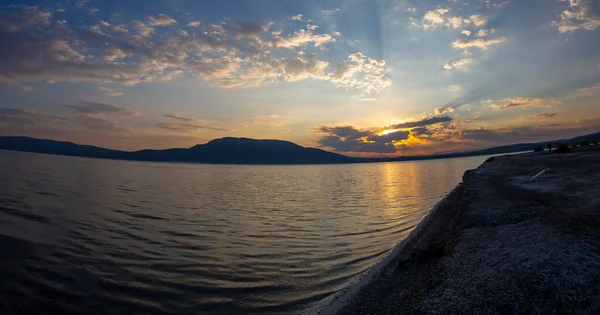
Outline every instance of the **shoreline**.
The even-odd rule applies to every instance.
[[[488,160],[476,169],[465,171],[462,182],[436,204],[404,241],[363,277],[335,297],[319,314],[466,313],[600,313],[600,202],[600,146],[576,148],[568,154],[531,153],[497,156]],[[531,180],[533,176],[545,169],[549,170],[539,178]]]
[[[460,182],[437,202],[429,213],[426,214],[409,235],[390,251],[382,260],[378,262],[364,275],[339,293],[331,297],[329,301],[326,301],[325,307],[317,312],[321,315],[327,315],[336,314],[349,304],[356,295],[366,286],[384,271],[408,246],[423,234],[423,230],[429,225],[439,211],[443,211],[451,200],[464,192],[463,182]]]

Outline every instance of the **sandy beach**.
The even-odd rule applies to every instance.
[[[370,275],[368,281],[362,281],[323,310],[323,314],[397,314],[420,313],[436,314],[463,313],[495,314],[504,313],[526,314],[533,313],[553,314],[562,313],[586,314],[600,312],[600,183],[600,146],[575,148],[572,153],[561,154],[544,152],[495,157],[474,170],[466,171],[462,183],[449,193],[423,221],[405,242],[376,268],[377,272]],[[532,182],[532,176],[547,169],[545,173]]]

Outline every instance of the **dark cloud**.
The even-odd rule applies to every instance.
[[[426,118],[416,121],[401,123],[386,127],[386,129],[400,129],[420,127],[446,122],[450,122],[454,119],[452,117],[444,116],[434,116],[432,117]]]
[[[396,132],[391,132],[384,135],[373,135],[368,137],[366,140],[380,143],[384,143],[388,144],[393,142],[394,141],[400,141],[408,139],[410,132],[406,131],[394,131]]]
[[[554,112],[552,113],[541,113],[536,115],[537,118],[546,119],[552,119],[554,118],[559,114]]]
[[[88,129],[103,131],[125,131],[125,128],[121,127],[114,121],[87,115],[78,115],[70,119],[74,123],[80,125]]]
[[[331,148],[339,152],[357,152],[380,153],[395,153],[397,150],[393,143],[395,141],[407,140],[411,132],[405,131],[397,131],[382,135],[378,135],[376,131],[370,130],[360,130],[352,126],[341,126],[333,127],[323,126],[315,129],[316,132],[329,134],[319,139],[318,143],[322,146]]]
[[[395,146],[391,143],[373,142],[365,142],[358,140],[351,139],[345,140],[337,136],[329,135],[331,136],[325,136],[318,140],[318,143],[322,146],[332,148],[336,151],[341,152],[356,152],[379,153],[393,153],[397,151]]]
[[[158,127],[163,129],[184,131],[188,129],[188,131],[201,129],[217,131],[229,131],[228,129],[206,126],[203,121],[199,120],[195,118],[185,117],[175,114],[166,114],[162,117],[168,118],[176,122],[162,122],[157,124]]]
[[[316,131],[322,133],[328,133],[340,137],[347,139],[352,139],[352,140],[361,138],[367,136],[373,135],[372,131],[365,130],[361,131],[351,126],[345,126],[331,127],[323,126],[315,129]]]
[[[60,116],[46,114],[34,111],[35,110],[26,109],[4,108],[0,108],[0,122],[8,124],[38,124],[48,122],[59,123],[63,123],[70,120],[68,118]]]
[[[429,129],[425,127],[419,127],[411,129],[411,132],[416,136],[424,135],[428,135],[431,133]]]
[[[83,101],[81,105],[62,105],[76,112],[81,113],[92,115],[97,114],[106,114],[126,116],[134,116],[138,113],[130,109],[114,105],[97,102],[91,101]]]
[[[526,109],[530,107],[538,106],[544,102],[545,100],[541,98],[521,97],[516,98],[508,99],[503,100],[504,104],[499,105],[497,104],[491,104],[487,106],[496,110],[500,109],[508,109],[521,107],[520,108]]]
[[[535,127],[525,126],[519,127],[512,127],[492,129],[483,128],[473,129],[464,129],[460,131],[460,138],[467,140],[476,140],[492,142],[496,142],[517,141],[520,139],[529,139],[534,136],[538,131]]]
[[[120,126],[114,121],[92,116],[85,114],[62,116],[43,113],[28,109],[0,108],[0,121],[4,124],[13,126],[32,125],[39,126],[43,125],[51,127],[64,126],[76,126],[83,127],[87,129],[103,131],[125,131],[126,129]]]
[[[454,111],[454,108],[450,107],[439,107],[434,110],[434,113],[437,115],[441,115],[445,113],[450,113]]]

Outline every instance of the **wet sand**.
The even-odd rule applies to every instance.
[[[376,272],[358,284],[323,310],[322,314],[393,314],[426,313],[430,314],[469,313],[491,314],[506,313],[581,314],[600,313],[600,146],[578,148],[567,154],[531,153],[497,157],[476,169],[465,172],[462,183],[444,198],[404,243],[376,268]],[[549,170],[533,182],[531,178],[545,168]]]

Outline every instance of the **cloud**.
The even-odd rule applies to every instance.
[[[472,32],[468,30],[462,30],[462,31],[461,33],[467,36],[471,36]]]
[[[151,27],[138,20],[133,20],[130,24],[131,27],[137,34],[143,38],[149,37],[151,35],[155,32],[154,28]],[[110,27],[110,24],[107,23],[103,26],[107,27]],[[125,28],[121,31],[126,33],[128,32]],[[112,28],[113,32],[118,30]]]
[[[301,14],[297,14],[297,15],[289,17],[290,20],[303,21],[303,15]]]
[[[561,13],[558,21],[553,21],[552,26],[557,28],[560,33],[571,33],[580,30],[584,30],[593,31],[600,27],[600,17],[594,10],[594,6],[597,2],[593,0],[562,0],[561,2],[569,2],[569,8]]]
[[[150,24],[150,25],[155,26],[166,26],[177,23],[177,21],[170,17],[164,14],[156,14],[149,16]]]
[[[521,97],[515,98],[510,98],[502,100],[503,104],[497,105],[499,104],[490,104],[486,106],[496,110],[510,109],[513,108],[518,108],[527,109],[533,107],[539,107],[544,104],[546,100],[541,98]]]
[[[98,90],[105,93],[106,95],[111,96],[115,96],[113,97],[120,96],[121,96],[125,93],[118,91],[116,91],[110,88],[106,87],[99,87]]]
[[[393,10],[396,11],[403,10],[401,11],[412,13],[416,12],[417,10],[416,8],[412,6],[404,0],[398,0],[393,6]]]
[[[27,109],[5,108],[0,108],[0,122],[14,124],[39,124],[44,122],[48,122],[63,123],[68,119],[60,116],[44,114],[33,110]]]
[[[555,118],[558,114],[559,113],[553,112],[551,113],[540,113],[536,115],[537,118],[546,119],[551,119]]]
[[[410,133],[405,131],[397,131],[385,134],[379,135],[373,130],[360,130],[352,126],[346,126],[332,127],[323,126],[315,129],[315,132],[327,134],[318,140],[320,146],[328,147],[340,152],[357,152],[380,153],[395,153],[397,150],[393,142],[398,141],[407,140]]]
[[[431,10],[427,12],[426,13],[423,18],[423,24],[422,24],[425,29],[432,28],[436,26],[444,23],[445,19],[444,15],[449,12],[449,9],[443,8],[439,8],[435,10]]]
[[[405,122],[388,126],[385,128],[389,130],[400,129],[406,129],[410,128],[421,127],[447,122],[451,122],[453,119],[452,117],[444,116],[435,116],[429,117],[424,118],[414,121]]]
[[[347,89],[355,89],[364,91],[366,93],[377,92],[383,90],[391,85],[391,80],[387,74],[389,70],[385,65],[385,61],[369,58],[359,52],[349,55],[347,59],[338,64],[334,71],[329,74],[329,80],[339,87]]]
[[[447,113],[451,113],[455,110],[451,107],[439,107],[434,110],[434,113],[437,115],[441,115]]]
[[[447,15],[450,10],[446,8],[439,8],[437,9],[428,11],[424,16],[420,25],[414,20],[412,20],[412,25],[424,28],[425,29],[431,29],[436,27],[440,25],[444,25],[451,29],[458,29],[465,26],[470,25],[477,27],[479,27],[487,23],[487,18],[484,16],[479,14],[475,15],[471,15],[468,19],[460,16],[449,16]],[[462,33],[468,36],[472,33],[468,30],[464,30]]]
[[[20,127],[23,125],[32,125],[36,127],[47,127],[53,130],[66,127],[82,127],[93,130],[100,131],[122,132],[127,130],[113,121],[84,114],[79,114],[68,116],[62,116],[43,113],[28,109],[0,108],[0,122],[9,125]]]
[[[492,45],[501,43],[505,41],[506,39],[502,37],[501,38],[486,40],[480,38],[476,39],[460,39],[452,43],[453,48],[462,49],[474,47],[479,48],[484,50],[488,48],[488,47]]]
[[[472,63],[472,59],[470,58],[463,58],[449,63],[447,63],[444,65],[444,69],[448,70],[459,69],[463,69],[465,68]]]
[[[462,86],[457,84],[455,85],[451,85],[449,86],[449,90],[455,92],[460,91],[462,90]],[[450,106],[449,108],[451,108]]]
[[[485,37],[491,34],[493,34],[495,33],[495,29],[491,28],[493,29],[481,29],[477,32],[475,36],[481,38]]]
[[[406,150],[418,143],[422,144],[429,141],[437,141],[451,138],[457,125],[452,122],[453,118],[445,116],[430,116],[418,119],[386,126],[360,129],[350,125],[328,127],[330,126],[322,126],[314,129],[315,132],[323,135],[318,141],[320,146],[327,147],[340,152],[368,153],[387,154],[394,153],[400,150]],[[451,113],[452,109],[440,108],[439,111]]]
[[[490,0],[486,0],[486,4],[488,7],[499,8],[504,6],[511,2],[509,1],[511,0],[502,1],[498,2],[494,2]]]
[[[70,119],[74,123],[83,126],[88,129],[96,130],[111,131],[125,131],[125,129],[120,126],[114,121],[102,118],[92,116],[88,115],[78,115]]]
[[[22,10],[14,12],[0,12],[0,30],[7,33],[17,32],[37,25],[44,26],[49,25],[52,19],[52,14],[47,11],[38,10],[38,8],[34,6],[17,6]]]
[[[484,16],[480,14],[476,14],[478,15],[471,15],[469,19],[470,22],[473,23],[474,26],[479,27],[487,23],[487,18]]]
[[[28,86],[21,84],[18,82],[12,79],[2,75],[0,75],[0,85],[4,85],[9,86],[16,87],[20,88],[23,92],[27,92],[32,90],[32,88]]]
[[[582,94],[587,95],[591,95],[595,94],[600,93],[600,84],[598,84],[596,85],[590,86],[582,88],[577,89],[576,92]]]
[[[324,133],[328,133],[340,137],[347,139],[355,140],[360,138],[369,136],[373,134],[370,130],[359,130],[352,126],[337,126],[333,127],[323,126],[315,129],[317,132]]]
[[[312,30],[309,29],[307,30],[302,29],[286,37],[284,37],[277,35],[272,39],[271,44],[274,48],[292,48],[301,47],[306,45],[311,44],[317,47],[321,46],[327,43],[336,42],[335,38],[328,34],[314,34]]]
[[[114,105],[97,102],[91,101],[83,101],[81,105],[63,105],[63,106],[76,112],[90,115],[101,114],[110,115],[129,116],[133,116],[137,115],[137,112],[127,108]]]
[[[175,20],[163,14],[151,15],[148,25],[138,20],[114,24],[100,20],[94,25],[67,24],[54,20],[51,13],[42,11],[35,7],[20,7],[10,12],[0,12],[0,57],[0,84],[22,87],[31,82],[88,82],[117,85],[133,85],[149,82],[165,82],[181,76],[196,77],[214,86],[228,87],[257,86],[279,82],[289,82],[309,79],[330,82],[334,85],[345,89],[360,90],[364,93],[379,91],[391,85],[385,61],[368,57],[359,52],[351,54],[341,62],[333,64],[322,58],[329,55],[321,52],[325,45],[336,43],[337,31],[330,34],[316,33],[317,25],[306,25],[301,29],[285,34],[280,31],[269,31],[275,22],[267,21],[259,23],[227,20],[218,24],[191,22],[186,26],[194,29],[187,31],[183,29],[156,34],[155,27],[175,24]],[[120,93],[103,89],[107,93],[115,95]]]
[[[337,8],[333,9],[327,9],[322,11],[324,15],[328,16],[332,16],[334,14],[339,12],[340,10],[340,8]]]
[[[223,131],[229,131],[228,129],[206,126],[203,121],[199,120],[195,118],[186,117],[176,114],[166,114],[162,116],[172,121],[170,122],[163,122],[156,124],[159,128],[177,131],[190,131],[204,129],[204,130]]]
[[[338,152],[356,152],[379,153],[394,153],[397,151],[396,147],[392,144],[388,143],[368,142],[357,140],[344,140],[338,137],[334,136],[324,136],[318,140],[319,145],[323,147],[327,147],[332,149]]]

